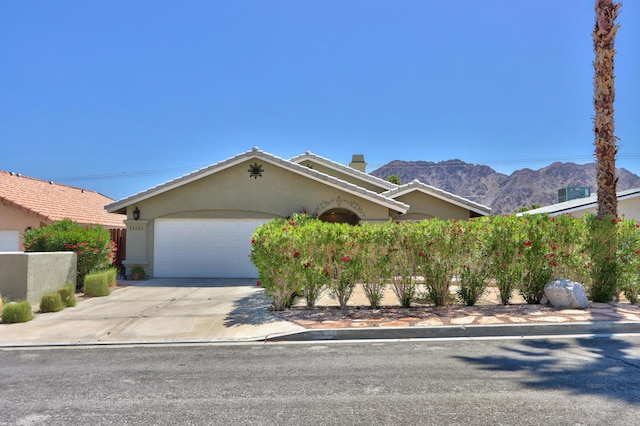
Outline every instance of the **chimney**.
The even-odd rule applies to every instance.
[[[348,167],[350,167],[359,171],[366,173],[366,168],[367,164],[364,159],[364,155],[360,154],[356,154],[352,155],[352,160]]]

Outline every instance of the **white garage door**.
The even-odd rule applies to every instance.
[[[18,231],[0,230],[0,252],[19,251],[20,236]]]
[[[255,228],[268,221],[264,219],[156,219],[154,227],[154,277],[185,277],[202,278],[206,277],[221,278],[250,278],[257,277],[257,271],[249,259],[251,247],[251,236]]]

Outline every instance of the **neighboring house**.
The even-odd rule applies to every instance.
[[[389,220],[416,220],[435,217],[462,219],[490,214],[489,208],[415,181],[399,186],[364,173],[365,164],[362,156],[354,156],[354,162],[348,167],[308,152],[288,161],[255,148],[249,151],[105,206],[108,212],[127,214],[127,257],[123,262],[129,273],[134,265],[142,266],[148,275],[156,277],[226,277],[247,278],[256,276],[257,272],[249,260],[251,236],[256,227],[274,218],[285,218],[296,212],[307,211],[325,221],[357,224],[363,222],[385,222]]]
[[[58,220],[69,219],[83,225],[93,225],[98,224],[107,229],[124,228],[124,215],[109,213],[103,207],[114,200],[96,192],[29,177],[11,172],[0,171],[0,251],[23,251],[21,235],[29,228],[38,228]]]
[[[570,214],[575,217],[581,218],[587,213],[597,214],[597,194],[592,196],[575,199],[519,213],[518,216],[533,214],[547,214],[551,216],[556,216],[564,214]],[[618,216],[640,221],[640,188],[617,192],[618,204]]]

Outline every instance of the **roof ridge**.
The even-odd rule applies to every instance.
[[[298,155],[288,160],[297,164],[298,164],[296,160],[302,159],[306,157],[313,158],[338,167],[339,168],[352,174],[360,177],[366,180],[379,183],[381,186],[385,186],[392,189],[398,186],[397,185],[366,172],[363,172],[354,168],[335,161],[323,156],[314,153],[310,151],[305,151],[305,153]]]

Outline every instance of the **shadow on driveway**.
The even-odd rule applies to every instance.
[[[267,311],[271,306],[271,300],[263,293],[265,292],[261,290],[252,293],[251,295],[238,299],[234,303],[233,308],[229,313],[225,319],[224,325],[227,327],[246,324],[253,325],[258,325],[280,321],[282,320]]]

